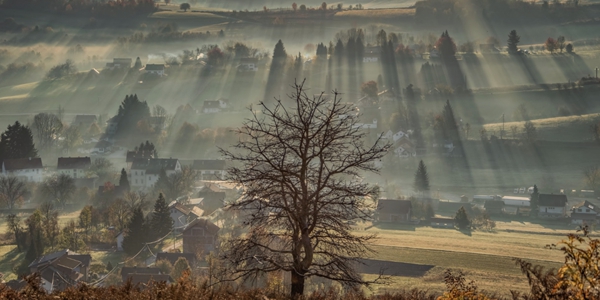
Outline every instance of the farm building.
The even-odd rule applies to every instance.
[[[430,219],[430,221],[431,227],[438,228],[454,228],[455,226],[454,220],[453,218],[435,217],[434,217]]]
[[[504,207],[504,202],[500,200],[486,200],[484,206],[485,210],[489,215],[493,215],[502,214]]]
[[[412,211],[412,203],[408,200],[401,200],[383,199],[379,199],[377,206],[378,222],[386,222],[403,223],[411,221]]]
[[[539,194],[538,206],[539,206],[538,216],[544,218],[561,218],[566,216],[566,209],[568,200],[566,195],[562,194]]]
[[[526,197],[509,196],[505,196],[501,198],[504,203],[504,207],[503,211],[507,214],[520,215],[529,215],[530,209],[530,199]]]
[[[589,225],[596,224],[598,220],[598,216],[600,211],[600,208],[594,204],[593,204],[588,201],[583,202],[578,204],[573,207],[571,213],[571,223],[577,225]]]
[[[183,232],[183,251],[187,253],[197,253],[199,250],[206,254],[216,249],[217,245],[217,235],[220,228],[216,225],[208,220],[204,219],[197,219],[188,225]]]

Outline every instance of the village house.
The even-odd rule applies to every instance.
[[[539,194],[538,203],[539,210],[538,212],[538,216],[544,218],[563,218],[566,216],[568,199],[566,195],[562,194]]]
[[[365,47],[363,57],[363,63],[376,63],[378,62],[380,57],[381,49],[380,47]]]
[[[236,66],[238,72],[254,72],[258,71],[258,58],[241,58],[240,63],[237,67]]]
[[[147,64],[143,70],[144,70],[146,75],[147,74],[157,75],[161,77],[165,75],[165,65],[163,64]]]
[[[131,68],[132,60],[131,58],[113,58],[113,62],[110,62],[106,64],[106,68],[109,69],[122,69],[127,68],[127,69]]]
[[[199,178],[197,179],[204,180],[223,180],[226,175],[226,164],[225,160],[194,160],[191,167],[194,171],[198,172]]]
[[[405,137],[400,140],[396,143],[396,147],[394,150],[394,155],[399,158],[414,157],[416,156],[416,148],[412,142],[405,136]]]
[[[225,202],[226,194],[225,192],[201,192],[197,195],[202,198],[202,201],[196,206],[203,210],[204,216],[212,214],[215,211],[225,206]]]
[[[504,204],[503,212],[507,214],[516,215],[529,215],[530,211],[530,199],[526,197],[506,196],[502,196],[502,200]]]
[[[203,103],[202,112],[205,113],[218,113],[229,108],[228,100],[224,99],[219,99],[215,101],[204,101]]]
[[[194,220],[199,218],[203,215],[204,211],[199,208],[194,206],[190,207],[177,202],[178,201],[173,201],[169,206],[171,219],[173,220],[173,226],[175,229],[182,230],[186,225]]]
[[[127,169],[130,170],[135,159],[150,159],[155,158],[154,156],[154,152],[147,151],[143,151],[137,150],[139,151],[127,151],[126,154],[126,159]]]
[[[217,248],[217,242],[219,227],[207,219],[197,219],[188,225],[183,232],[183,253],[197,253],[200,251],[206,255]]]
[[[59,157],[57,164],[57,173],[70,176],[74,178],[83,178],[87,175],[84,173],[88,170],[91,165],[91,161],[90,157]]]
[[[37,258],[28,266],[31,273],[39,273],[41,278],[41,286],[49,293],[56,290],[61,291],[71,286],[77,285],[80,282],[88,280],[90,263],[92,259],[90,255],[81,255],[65,249],[60,251],[51,253]]]
[[[406,223],[410,221],[412,217],[412,205],[410,200],[379,199],[377,206],[377,220],[380,222]]]
[[[97,116],[92,114],[93,115],[76,115],[75,118],[71,124],[71,126],[77,126],[83,129],[87,130],[92,124],[97,122]]]
[[[431,218],[430,219],[430,226],[436,228],[453,228],[455,227],[455,223],[453,218],[439,217],[433,217]]]
[[[352,128],[370,129],[377,129],[377,124],[378,122],[375,118],[372,123],[357,123],[352,126]]]
[[[112,143],[108,141],[104,140],[102,140],[97,143],[96,144],[92,150],[92,153],[101,154],[110,153],[112,147]]]
[[[129,181],[131,187],[140,188],[151,188],[158,180],[160,172],[164,169],[167,176],[174,174],[181,171],[181,165],[178,159],[168,158],[170,159],[158,158],[146,159],[142,158],[140,159],[135,159],[132,163],[131,168],[128,173]]]
[[[571,211],[571,223],[577,225],[590,225],[597,224],[600,211],[599,207],[593,204],[586,200],[574,206]]]
[[[30,158],[10,159],[6,159],[2,161],[2,175],[7,176],[13,176],[32,182],[43,182],[43,175],[44,171],[41,158]]]

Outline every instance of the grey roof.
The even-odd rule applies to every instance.
[[[146,71],[160,71],[165,69],[165,68],[164,64],[147,64],[145,68]]]
[[[216,225],[207,219],[201,218],[195,220],[186,227],[183,231],[184,235],[187,232],[192,228],[197,227],[204,228],[207,232],[211,234],[216,235],[220,228]]]
[[[139,159],[133,159],[131,170],[146,170],[146,174],[158,174],[163,168],[166,171],[171,170],[175,170],[177,165],[178,159],[171,159],[173,158],[166,159],[162,159],[158,158],[154,159],[148,159],[143,158]]]
[[[566,195],[562,194],[539,194],[538,202],[540,207],[541,206],[562,207],[566,206],[567,202],[568,202],[567,197]]]
[[[225,160],[194,160],[192,166],[193,170],[225,170],[226,163]]]
[[[121,270],[121,274],[123,282],[127,281],[128,277],[129,277],[134,274],[144,274],[159,275],[160,273],[160,269],[155,267],[123,267]]]
[[[86,169],[91,166],[91,158],[89,157],[58,157],[57,169],[61,170],[62,169]]]
[[[68,255],[69,258],[81,262],[82,265],[86,266],[90,266],[92,259],[91,255],[87,254],[72,254]]]
[[[594,212],[599,213],[600,211],[600,207],[586,200],[584,202],[577,204],[579,205],[574,206],[574,209],[578,208],[582,208],[584,207],[591,210],[596,211]]]
[[[383,199],[379,199],[377,206],[377,210],[381,212],[390,213],[401,214],[405,214],[409,212],[412,207],[411,200],[401,200]]]
[[[10,159],[6,159],[3,161],[5,169],[8,171],[28,169],[39,169],[43,168],[42,162],[41,158],[34,158],[28,157],[30,158]]]
[[[37,258],[32,262],[28,265],[29,268],[37,266],[41,264],[48,263],[63,256],[68,254],[69,250],[65,249],[63,250],[51,253],[48,254]]]

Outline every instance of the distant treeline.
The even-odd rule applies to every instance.
[[[25,10],[46,12],[67,13],[90,14],[99,17],[116,17],[139,14],[144,15],[156,11],[157,7],[153,0],[135,0],[99,1],[69,0],[4,0],[0,2],[0,7],[5,8],[21,9]]]

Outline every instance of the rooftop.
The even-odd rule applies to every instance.
[[[26,169],[42,169],[43,167],[41,158],[34,158],[28,157],[30,158],[12,159],[6,159],[3,161],[4,167],[7,171],[21,170]]]

